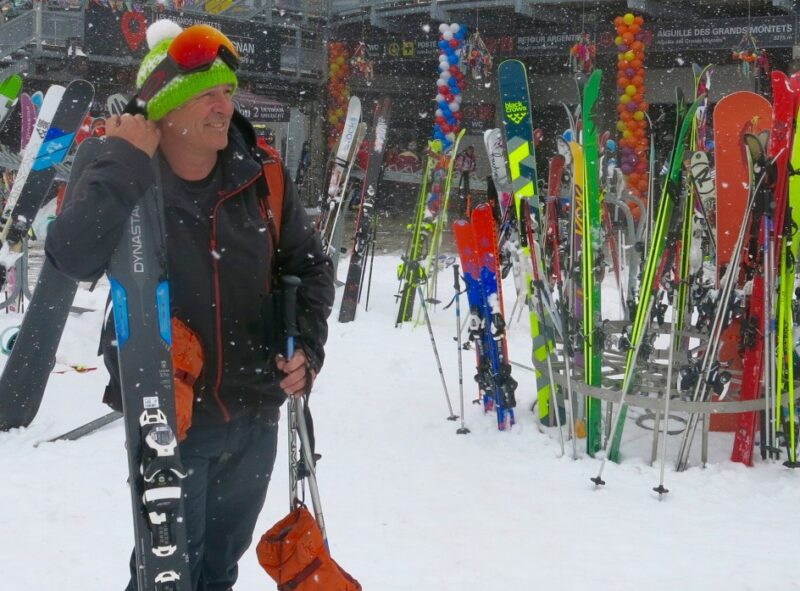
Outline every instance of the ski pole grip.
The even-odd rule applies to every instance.
[[[459,265],[456,263],[457,264],[453,264],[454,278],[454,288],[456,293],[460,293],[460,280]]]
[[[300,277],[292,275],[286,275],[281,278],[283,285],[283,304],[284,320],[287,336],[287,359],[291,359],[294,353],[294,338],[299,335],[297,323],[297,290],[301,283]]]

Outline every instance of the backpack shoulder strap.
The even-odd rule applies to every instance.
[[[264,154],[262,161],[263,170],[269,193],[266,204],[273,220],[275,233],[276,243],[280,240],[283,200],[285,188],[285,183],[284,170],[278,152],[273,147],[266,144],[262,144],[258,146]]]

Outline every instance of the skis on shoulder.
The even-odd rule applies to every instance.
[[[186,475],[181,465],[178,445],[171,349],[171,325],[160,174],[156,168],[156,183],[135,206],[108,269],[111,287],[129,469],[129,478],[134,524],[138,587],[141,591],[188,591],[191,585],[181,482]]]

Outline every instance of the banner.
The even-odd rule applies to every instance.
[[[648,51],[703,50],[732,50],[740,44],[744,35],[749,31],[755,40],[758,48],[789,47],[795,45],[797,24],[795,18],[788,17],[766,17],[749,19],[749,28],[747,18],[723,19],[702,22],[666,23],[658,23],[648,28],[652,33],[652,40]]]
[[[495,127],[495,117],[496,105],[491,103],[466,103],[461,106],[462,116],[462,126],[467,129],[469,134],[473,135],[480,134],[487,130]]]
[[[288,106],[282,103],[272,100],[250,93],[242,91],[237,91],[234,96],[233,101],[238,111],[247,119],[252,123],[261,123],[288,122],[290,119],[290,110]]]
[[[662,51],[715,50],[731,51],[739,45],[749,28],[759,48],[791,47],[800,41],[798,33],[798,22],[794,16],[715,19],[704,21],[661,22],[649,24],[643,29],[648,39],[648,51]],[[483,37],[486,46],[495,57],[528,56],[561,54],[568,55],[570,48],[579,40],[582,30],[570,27],[558,28],[554,26],[541,33],[511,36]],[[401,60],[425,60],[436,59],[439,50],[434,39],[384,38],[367,44],[371,56],[382,61]],[[611,21],[589,31],[600,53],[615,53],[614,40],[616,33]]]
[[[143,12],[125,10],[119,11],[108,5],[89,2],[85,11],[84,38],[85,48],[91,54],[99,55],[128,56],[141,58],[147,50],[145,35],[148,24],[159,19],[171,19],[184,28],[197,24],[208,24],[217,28],[230,38],[240,54],[240,70],[263,73],[277,73],[280,69],[280,39],[278,29],[249,21],[233,20],[207,14],[149,9]]]

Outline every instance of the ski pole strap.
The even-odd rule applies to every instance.
[[[313,419],[309,405],[309,396],[304,394],[303,416],[298,418],[298,420],[303,420],[306,424],[311,455],[314,459],[315,466],[321,457],[322,456],[315,453],[315,440]],[[302,443],[301,448],[300,461],[303,472],[301,476],[305,477],[307,474],[304,460],[305,456],[302,450]]]

